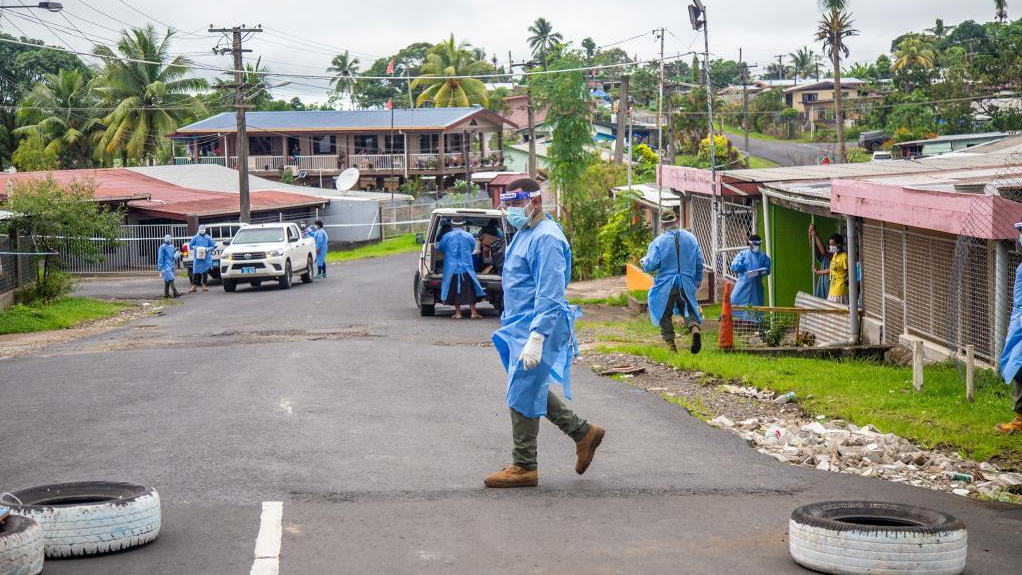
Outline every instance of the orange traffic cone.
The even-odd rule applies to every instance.
[[[722,301],[721,315],[719,323],[718,342],[718,348],[723,350],[732,349],[734,345],[731,297],[733,287],[733,283],[727,282],[725,285]]]

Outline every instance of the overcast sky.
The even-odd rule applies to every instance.
[[[64,14],[19,10],[20,17],[12,17],[9,9],[0,20],[0,30],[18,36],[20,27],[26,33],[55,45],[87,51],[91,42],[75,36],[81,35],[110,44],[118,29],[156,19],[183,31],[171,49],[206,65],[229,67],[228,57],[208,54],[219,38],[205,32],[208,25],[262,24],[268,31],[254,36],[247,46],[254,51],[245,58],[260,56],[274,72],[323,73],[333,53],[346,48],[361,59],[364,69],[376,57],[388,56],[413,41],[437,41],[452,33],[506,62],[509,49],[516,61],[528,56],[528,27],[538,16],[546,17],[565,38],[577,44],[588,35],[600,46],[615,43],[663,26],[669,30],[664,48],[669,55],[702,48],[702,38],[690,28],[684,0],[515,0],[508,2],[473,0],[411,1],[283,0],[64,0]],[[787,54],[804,45],[820,51],[812,36],[818,16],[817,0],[703,0],[709,10],[711,51],[718,57],[736,59],[741,46],[748,61],[760,65],[759,73],[779,54]],[[981,22],[993,19],[993,0],[850,0],[859,36],[849,41],[853,61],[871,61],[889,49],[891,39],[907,31],[920,31],[931,26],[938,17],[951,24],[971,18]],[[275,98],[299,95],[304,100],[322,100],[322,80],[304,80],[274,91]],[[655,57],[659,47],[651,34],[618,45],[632,54],[644,59]],[[3,0],[4,4],[36,3],[32,0]],[[51,25],[52,30],[26,18],[36,17]],[[1010,16],[1019,17],[1010,2]]]

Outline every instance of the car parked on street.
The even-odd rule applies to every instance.
[[[433,210],[427,231],[417,235],[417,241],[423,245],[413,282],[413,294],[415,303],[421,316],[433,316],[442,291],[443,265],[443,254],[438,250],[438,245],[444,234],[450,231],[452,218],[462,218],[466,220],[465,230],[476,237],[476,250],[473,257],[477,276],[486,293],[476,301],[486,300],[497,310],[503,310],[503,292],[501,278],[504,256],[514,230],[507,221],[502,211],[489,209],[448,208]]]
[[[225,291],[234,293],[239,283],[247,283],[257,288],[264,281],[277,281],[280,289],[289,289],[292,285],[293,275],[300,274],[303,283],[312,283],[316,270],[315,265],[316,251],[314,238],[303,236],[298,226],[293,223],[274,223],[270,224],[247,225],[239,230],[221,254],[219,269]]]
[[[210,237],[216,245],[212,252],[212,267],[209,275],[215,279],[220,279],[220,258],[223,250],[231,241],[234,236],[245,224],[234,222],[232,223],[222,223],[206,224],[205,227]],[[182,247],[180,252],[182,265],[186,268],[190,277],[195,257],[195,253],[190,253],[187,240]]]

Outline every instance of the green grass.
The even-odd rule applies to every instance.
[[[132,306],[128,304],[77,297],[64,297],[49,305],[37,304],[14,306],[0,313],[0,334],[26,333],[68,328],[86,321],[113,316],[122,310]]]
[[[369,258],[373,258],[404,253],[419,252],[422,246],[415,242],[415,234],[406,234],[397,237],[388,239],[381,242],[367,245],[350,250],[329,252],[327,256],[327,262],[341,262]]]
[[[669,353],[659,340],[658,330],[643,319],[632,322],[587,322],[583,319],[578,322],[580,332],[606,344],[608,350],[641,356],[685,370],[700,371],[728,380],[736,380],[780,392],[796,391],[801,405],[812,413],[843,419],[860,425],[873,424],[883,431],[911,439],[928,448],[940,447],[957,450],[964,456],[980,460],[1000,457],[1011,467],[1022,468],[1022,442],[1016,437],[1001,436],[994,431],[994,424],[1011,418],[1010,388],[997,381],[993,374],[977,378],[975,402],[970,404],[965,400],[964,385],[955,367],[942,364],[926,367],[924,389],[916,393],[911,386],[911,369],[864,361],[797,358],[773,358],[718,350],[716,330],[705,330],[703,350],[699,355]],[[720,315],[708,308],[704,314],[711,319]]]
[[[750,156],[748,159],[748,169],[758,169],[779,167],[781,165],[765,158],[755,156]]]
[[[605,298],[578,298],[570,299],[569,303],[575,305],[603,305],[615,307],[626,307],[628,304],[627,298],[630,295],[638,301],[643,302],[647,300],[648,294],[648,290],[633,290],[628,292],[619,294],[616,296]]]

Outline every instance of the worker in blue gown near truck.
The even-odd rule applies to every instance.
[[[765,293],[763,279],[771,273],[771,258],[761,251],[762,239],[757,234],[751,234],[749,238],[749,248],[742,251],[735,257],[730,268],[737,278],[734,290],[731,295],[732,315],[735,320],[756,323],[761,322],[761,313],[739,309],[745,307],[760,307],[765,305]]]
[[[702,281],[704,263],[702,254],[695,236],[689,232],[678,228],[677,214],[671,209],[661,215],[660,221],[664,231],[650,243],[646,256],[639,261],[647,272],[656,274],[654,284],[648,295],[648,306],[651,322],[660,327],[662,337],[671,351],[677,352],[673,315],[682,315],[692,337],[691,352],[698,353],[701,349],[701,314],[697,298],[697,290]]]
[[[312,237],[315,239],[316,257],[315,263],[317,267],[316,278],[327,278],[327,273],[326,258],[329,247],[329,237],[321,220],[316,220],[313,225]]]
[[[463,319],[461,306],[468,305],[471,313],[471,319],[482,319],[476,308],[476,300],[486,294],[477,277],[473,255],[476,245],[476,238],[464,229],[466,222],[463,218],[456,218],[451,221],[452,229],[443,236],[438,245],[438,250],[444,255],[441,300],[444,304],[455,306],[454,319]]]
[[[170,234],[165,235],[163,244],[158,248],[157,268],[164,283],[164,298],[171,298],[171,289],[173,292],[173,297],[176,298],[180,296],[175,284],[175,269],[177,249],[173,246],[173,240]]]
[[[191,273],[192,284],[189,293],[195,293],[200,286],[203,292],[208,291],[207,282],[209,273],[212,268],[213,252],[216,248],[216,244],[209,236],[205,226],[200,225],[196,234],[189,242],[188,247],[190,253],[194,254]]]
[[[578,352],[574,334],[574,323],[579,314],[577,307],[568,304],[564,296],[571,272],[571,253],[569,245],[559,226],[544,212],[539,184],[529,178],[521,178],[509,184],[501,195],[502,208],[506,209],[508,222],[518,230],[508,247],[503,268],[504,311],[501,318],[501,325],[492,338],[507,373],[506,401],[511,414],[513,437],[512,464],[485,478],[484,485],[493,488],[530,487],[538,484],[537,449],[540,418],[544,416],[576,442],[576,473],[581,474],[587,470],[605,434],[605,430],[578,416],[549,388],[553,383],[562,384],[565,398],[571,400],[570,367]]]

